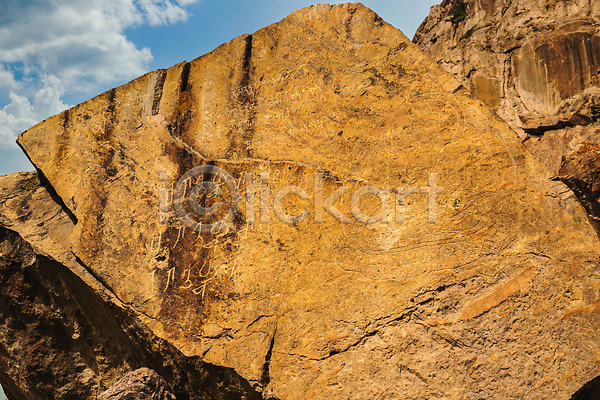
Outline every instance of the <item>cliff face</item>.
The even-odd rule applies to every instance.
[[[78,397],[117,396],[138,380],[155,383],[160,396],[177,398],[352,399],[379,398],[568,398],[598,375],[600,283],[597,278],[600,242],[572,192],[562,182],[555,182],[499,118],[464,93],[458,81],[442,69],[399,32],[362,5],[318,6],[301,9],[275,25],[236,39],[195,60],[150,73],[59,114],[23,133],[18,141],[41,175],[41,188],[32,174],[5,178],[0,221],[6,232],[6,277],[25,275],[32,260],[55,260],[38,268],[49,276],[29,280],[45,283],[47,296],[18,298],[28,290],[0,288],[1,299],[44,311],[38,318],[45,323],[61,310],[63,329],[28,330],[34,339],[53,338],[39,363],[53,356],[57,363],[33,394],[17,371],[29,361],[8,336],[0,341],[0,362],[16,366],[0,376],[15,399],[70,398],[65,376],[86,382]],[[87,315],[87,306],[70,308],[61,302],[93,297],[102,319]],[[71,275],[83,294],[68,284],[59,292],[53,280]],[[133,372],[145,366],[167,381],[168,387],[150,371]],[[118,359],[120,345],[133,349]],[[31,322],[14,331],[23,335]]]
[[[574,190],[596,224],[600,227],[600,187],[596,181],[599,171],[593,160],[598,159],[600,122],[600,3],[593,1],[520,0],[516,1],[490,0],[447,0],[434,7],[415,35],[414,40],[446,70],[456,76],[471,93],[491,107],[517,131],[527,147],[545,164],[556,177],[561,179]],[[583,164],[592,169],[581,169]]]

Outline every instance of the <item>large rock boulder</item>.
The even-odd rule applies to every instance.
[[[600,227],[600,192],[590,175],[598,176],[600,170],[596,168],[574,171],[573,166],[581,157],[598,159],[597,147],[600,143],[600,4],[596,1],[516,0],[446,0],[431,8],[431,13],[419,28],[413,40],[438,62],[444,69],[456,76],[471,93],[496,111],[520,136],[527,148],[541,160],[556,178],[561,179],[575,191],[593,221]]]
[[[148,74],[46,120],[21,135],[18,142],[43,176],[43,181],[70,226],[58,245],[39,242],[40,251],[53,258],[72,257],[91,277],[90,291],[105,291],[106,304],[123,304],[136,322],[187,359],[202,360],[187,373],[210,368],[224,372],[239,396],[254,396],[249,386],[269,399],[331,398],[568,398],[597,376],[600,347],[598,325],[600,242],[572,191],[552,177],[521,144],[517,135],[490,110],[468,97],[461,85],[399,32],[361,4],[311,6],[251,35],[242,36],[197,59]],[[12,229],[26,237],[27,225],[12,205],[5,207]],[[142,365],[154,370],[176,390],[186,379],[168,376],[154,365]],[[205,398],[211,395],[188,390],[189,398]],[[17,382],[15,375],[0,376],[0,381]],[[52,267],[72,270],[68,260]]]

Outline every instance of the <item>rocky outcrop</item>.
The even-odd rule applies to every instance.
[[[45,269],[70,271],[114,313],[106,313],[117,335],[133,340],[131,354],[148,354],[135,363],[112,361],[93,375],[102,391],[127,372],[146,366],[165,379],[177,398],[249,398],[279,399],[452,398],[569,398],[598,376],[600,283],[597,278],[600,242],[573,193],[549,174],[520,143],[517,135],[489,110],[468,97],[457,80],[444,71],[397,30],[360,4],[322,5],[299,10],[278,23],[236,39],[195,60],[150,73],[59,114],[21,134],[19,143],[43,177],[46,200],[31,198],[32,206],[48,200],[65,225],[55,237],[54,226],[21,218],[20,203],[6,203],[2,225],[32,245],[32,251],[57,261]],[[0,382],[10,384],[13,397],[30,398],[16,373],[0,376]],[[19,353],[9,354],[10,343],[0,342],[2,362],[26,363]],[[57,369],[77,379],[78,370],[57,357],[62,350],[55,346]],[[40,336],[63,337],[51,331],[41,331]],[[48,236],[34,230],[49,225]],[[21,292],[1,294],[10,301]],[[41,298],[42,308],[54,302]],[[164,360],[175,360],[165,369]]]
[[[169,386],[164,379],[155,372],[147,368],[142,368],[129,373],[122,378],[110,388],[98,396],[98,400],[176,400],[176,398],[169,390]]]
[[[73,222],[57,203],[48,190],[41,186],[36,173],[21,173],[0,178],[0,360],[0,381],[10,400],[70,399],[93,399],[126,373],[141,367],[152,367],[170,381],[178,398],[189,398],[187,393],[195,392],[198,399],[255,399],[261,397],[232,370],[207,364],[196,358],[186,358],[170,344],[158,338],[141,323],[134,310],[121,302],[81,265],[79,260],[68,249],[68,237],[73,228]]]
[[[592,1],[518,0],[446,0],[433,8],[413,39],[445,69],[455,75],[472,94],[494,109],[518,133],[525,144],[550,170],[556,177],[562,179],[575,191],[598,228],[600,198],[589,175],[599,175],[599,169],[584,171],[578,169],[581,175],[574,176],[571,164],[578,163],[582,152],[598,145],[600,128],[600,3]],[[587,157],[597,157],[597,153],[590,153]]]

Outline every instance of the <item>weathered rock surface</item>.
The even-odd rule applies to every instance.
[[[125,304],[133,319],[188,358],[205,363],[188,367],[190,375],[209,366],[238,373],[266,399],[462,398],[567,399],[599,374],[600,340],[598,309],[600,302],[600,242],[575,196],[563,183],[551,181],[551,176],[521,144],[516,134],[492,112],[461,91],[460,83],[424,54],[402,34],[363,6],[351,5],[309,7],[251,35],[242,36],[193,61],[148,74],[49,119],[22,134],[18,141],[55,193],[53,199],[72,224],[59,244],[34,244],[54,259],[72,256],[103,288],[108,304]],[[17,214],[9,219],[14,231],[27,238],[25,223]],[[155,365],[147,364],[177,390],[170,377]],[[197,391],[186,390],[191,398],[201,398]]]
[[[517,0],[445,0],[440,5],[432,7],[431,13],[416,33],[414,40],[446,70],[455,75],[472,94],[494,109],[518,133],[525,144],[550,170],[555,176],[565,181],[577,194],[593,221],[600,227],[600,196],[590,175],[599,176],[600,169],[574,171],[572,165],[578,163],[583,153],[600,145],[600,3],[595,1]],[[598,159],[598,153],[594,150],[583,157]]]
[[[155,372],[147,368],[142,368],[129,373],[122,378],[110,388],[98,396],[98,400],[176,400],[175,396],[169,391],[169,386],[166,381]]]
[[[186,398],[187,393],[194,392],[197,399],[255,399],[261,397],[233,371],[207,364],[196,358],[186,358],[172,346],[158,338],[137,320],[135,311],[122,303],[84,268],[68,249],[68,238],[74,224],[44,187],[40,187],[37,173],[21,173],[0,178],[0,380],[10,400],[71,399],[93,399],[126,373],[141,367],[151,367],[169,380],[179,398]]]

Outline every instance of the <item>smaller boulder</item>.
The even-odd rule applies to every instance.
[[[147,368],[141,368],[123,376],[120,380],[107,390],[98,396],[98,400],[175,400],[176,398],[170,391],[168,383],[154,371]]]

